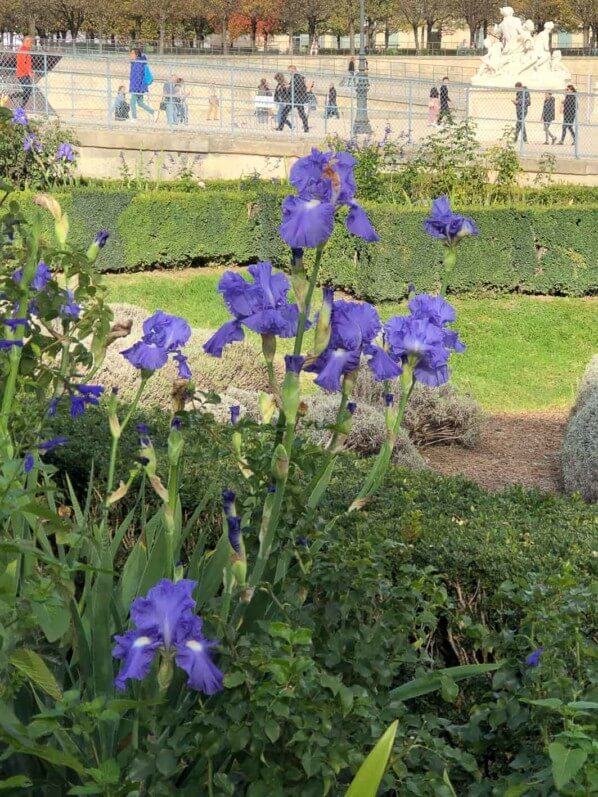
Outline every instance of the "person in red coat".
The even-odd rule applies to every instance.
[[[32,41],[31,37],[25,37],[16,57],[16,77],[22,88],[21,97],[22,95],[22,107],[25,108],[32,94],[32,89],[34,80],[34,76],[31,53]]]

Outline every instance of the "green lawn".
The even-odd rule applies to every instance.
[[[568,407],[574,400],[579,379],[591,355],[598,351],[598,299],[514,296],[483,299],[458,299],[454,301],[458,314],[457,328],[468,347],[467,353],[452,357],[453,381],[457,386],[472,393],[487,409],[508,411]],[[227,320],[228,315],[216,290],[219,274],[195,272],[149,273],[126,275],[110,275],[107,279],[112,300],[137,304],[151,310],[159,308],[185,317],[194,327],[213,328]],[[378,308],[383,319],[404,311],[404,305],[386,303]]]

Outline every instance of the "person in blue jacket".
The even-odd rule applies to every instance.
[[[139,48],[131,50],[130,77],[129,85],[131,118],[133,120],[137,120],[137,107],[140,107],[153,117],[154,111],[145,101],[144,95],[148,92],[150,83],[153,79],[150,72],[146,57]]]

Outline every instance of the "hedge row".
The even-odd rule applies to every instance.
[[[113,232],[110,242],[97,262],[102,271],[138,270],[153,267],[169,268],[214,263],[229,265],[244,264],[260,259],[269,259],[279,266],[287,266],[289,254],[277,233],[280,217],[281,188],[269,192],[209,191],[202,193],[151,192],[139,193],[123,190],[75,189],[57,196],[70,217],[73,241],[84,244],[102,227]],[[460,246],[459,261],[451,286],[454,292],[517,291],[526,293],[580,295],[598,292],[598,204],[573,207],[534,206],[467,208],[461,210],[474,216],[482,234]],[[421,226],[428,210],[373,202],[367,208],[382,240],[376,245],[367,245],[346,233],[343,225],[337,225],[323,257],[322,277],[328,283],[371,301],[403,299],[411,282],[422,292],[436,288],[442,267],[443,247],[427,238]]]

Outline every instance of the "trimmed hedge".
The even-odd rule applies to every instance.
[[[277,234],[283,186],[253,191],[210,191],[186,193],[155,191],[136,194],[126,190],[77,189],[57,195],[70,217],[74,243],[86,244],[100,227],[112,231],[112,239],[97,261],[102,271],[136,270],[151,267],[175,267],[213,263],[239,265],[266,258],[285,268],[290,253]],[[489,291],[576,295],[598,293],[598,205],[489,207],[461,209],[475,218],[482,234],[460,246],[459,261],[450,287],[453,292]],[[336,287],[372,301],[404,299],[410,282],[421,292],[436,289],[442,268],[443,246],[430,241],[421,228],[428,208],[408,208],[382,203],[370,203],[367,208],[382,240],[376,245],[366,245],[337,225],[323,257],[322,279]]]

